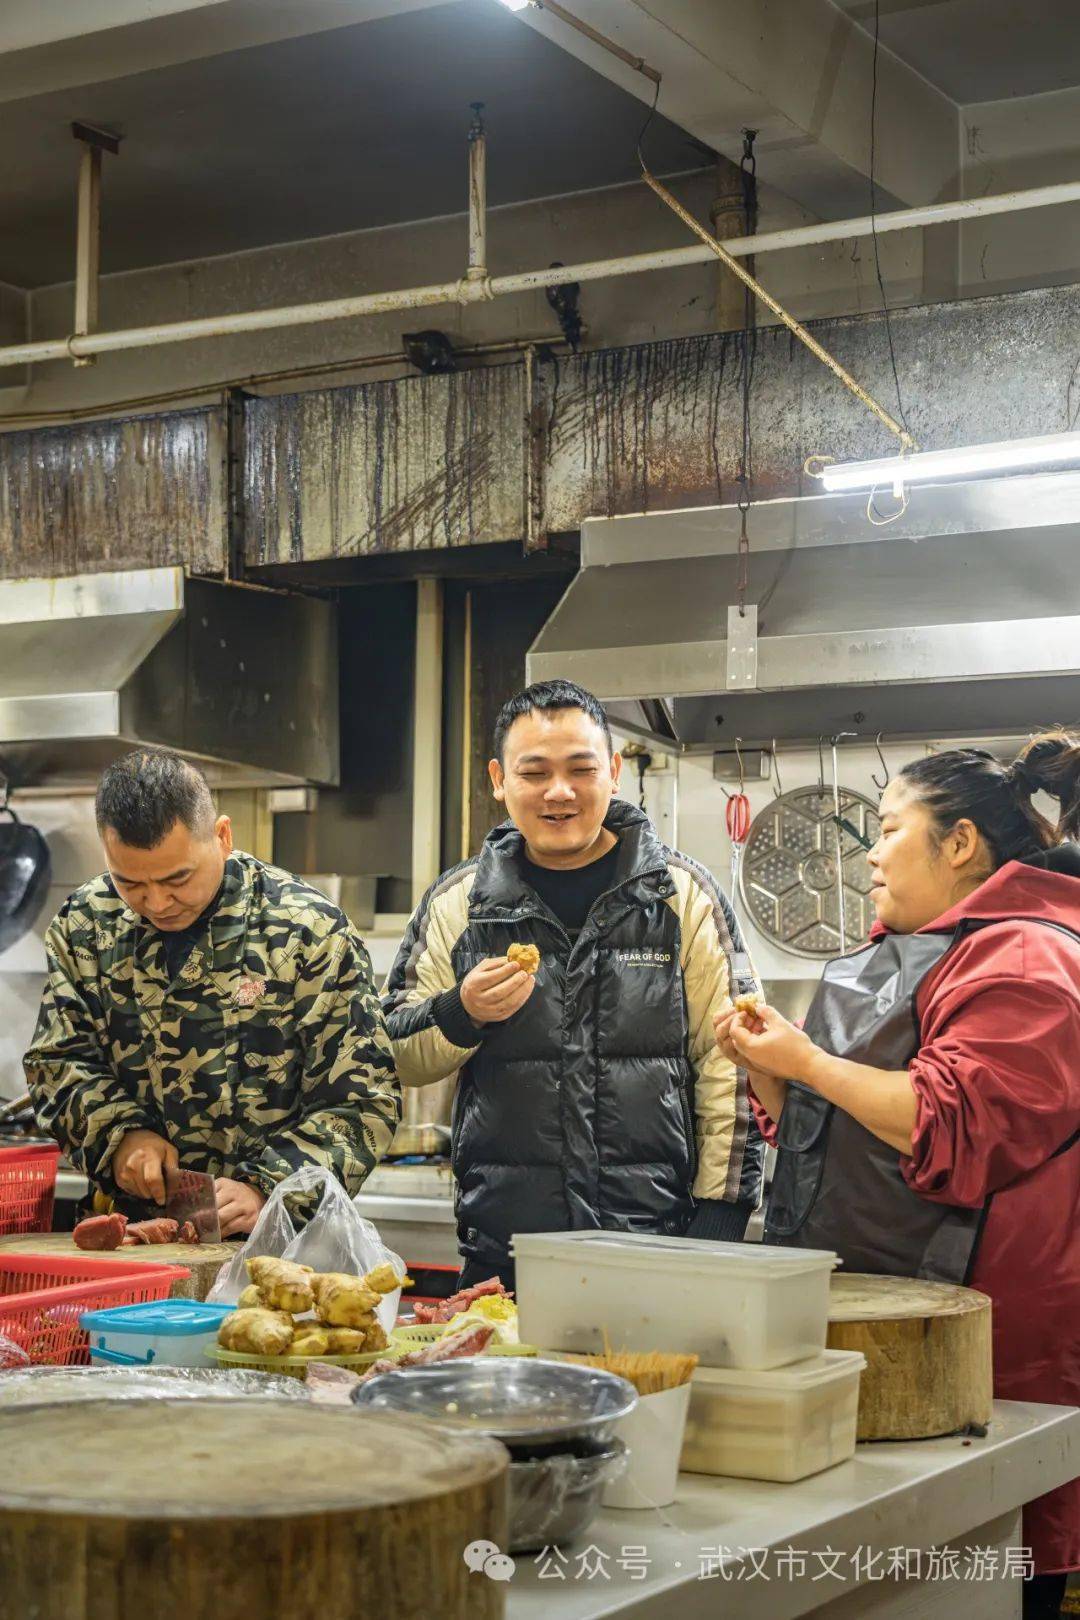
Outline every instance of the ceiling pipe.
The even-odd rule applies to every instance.
[[[0,366],[30,364],[168,344],[456,303],[467,304],[575,281],[581,282],[710,262],[715,256],[714,249],[703,244],[539,269],[496,277],[467,277],[431,285],[267,309],[214,316],[0,347]],[[896,231],[1080,201],[1080,180],[960,201],[945,203],[743,237],[723,243],[726,253],[737,258]]]
[[[470,281],[486,281],[488,276],[487,263],[486,140],[485,128],[483,120],[483,103],[475,101],[472,105],[473,120],[469,133],[468,263],[466,275]]]

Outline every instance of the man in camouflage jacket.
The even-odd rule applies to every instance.
[[[99,796],[99,825],[111,871],[80,888],[62,907],[46,937],[49,978],[25,1067],[37,1119],[96,1187],[141,1214],[162,1196],[161,1164],[176,1164],[215,1175],[223,1235],[248,1230],[277,1182],[305,1164],[325,1165],[353,1195],[389,1145],[400,1115],[400,1091],[365,948],[344,914],[317,890],[232,848],[227,817],[214,821],[210,848],[199,819],[210,799],[203,779],[183,762],[155,753],[120,762],[122,793],[138,798],[117,813],[129,839],[165,828],[165,836],[144,849],[115,835],[106,774]],[[167,866],[182,861],[171,887],[141,872],[147,863]],[[188,828],[178,782],[194,795]],[[210,859],[209,876],[189,876],[190,865]],[[209,907],[199,902],[220,871],[220,883]],[[170,792],[181,810],[171,816]]]

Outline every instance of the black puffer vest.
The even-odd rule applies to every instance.
[[[680,960],[680,923],[667,898],[676,892],[663,847],[643,813],[623,801],[614,801],[606,823],[621,839],[613,887],[597,901],[573,947],[563,927],[527,883],[518,858],[524,841],[510,822],[492,832],[483,847],[470,900],[468,925],[453,949],[453,966],[458,983],[482,958],[503,955],[512,942],[535,943],[541,954],[536,990],[521,1011],[505,1023],[488,1026],[482,1045],[462,1070],[452,1115],[459,1244],[467,1259],[505,1265],[512,1233],[590,1228],[681,1234],[690,1220],[695,1159],[693,1072],[687,1056],[687,1018]]]

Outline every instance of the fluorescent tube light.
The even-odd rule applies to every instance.
[[[504,5],[508,10],[516,12],[526,9],[531,5],[535,3],[535,0],[500,0],[500,3]]]
[[[891,487],[898,492],[912,484],[1026,471],[1059,469],[1080,466],[1080,431],[925,452],[861,462],[824,465],[821,475],[823,486],[827,492],[849,492]]]

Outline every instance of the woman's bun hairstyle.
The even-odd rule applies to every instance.
[[[1080,838],[1080,736],[1058,729],[1034,736],[1011,766],[1006,766],[993,754],[982,748],[961,748],[930,755],[907,764],[900,777],[912,787],[929,810],[939,836],[964,819],[972,821],[986,842],[996,867],[1010,860],[1029,861],[1066,840]],[[1057,800],[1061,809],[1056,823],[1042,814],[1031,801],[1041,790]]]
[[[1026,745],[1010,769],[1010,778],[1020,792],[1027,797],[1041,790],[1058,801],[1061,812],[1055,828],[1055,843],[1071,838],[1080,838],[1080,736],[1056,728],[1036,736]]]

